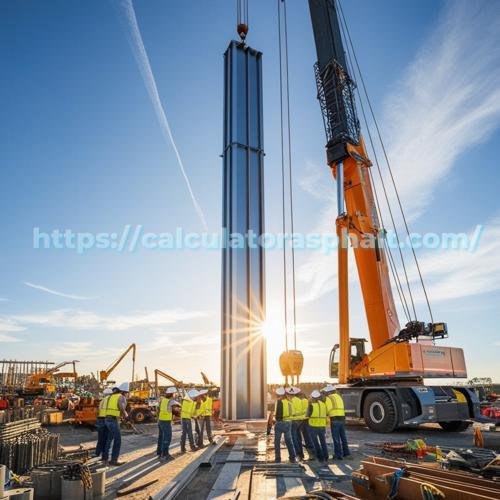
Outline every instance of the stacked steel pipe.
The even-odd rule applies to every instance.
[[[46,430],[41,428],[40,423],[36,417],[0,425],[0,464],[6,465],[9,469],[18,474],[21,474],[34,467],[56,460],[58,455],[59,447],[59,435],[50,433]]]

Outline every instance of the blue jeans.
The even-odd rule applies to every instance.
[[[105,417],[105,425],[108,434],[104,451],[103,456],[103,460],[108,460],[111,444],[113,441],[113,445],[111,455],[111,461],[117,461],[120,453],[121,445],[121,438],[120,423],[118,419],[113,417]]]
[[[211,428],[211,417],[209,416],[203,416],[199,418],[199,425],[198,442],[198,446],[203,446],[203,435],[206,428],[206,433],[210,443],[211,442],[214,441],[213,440]]]
[[[331,429],[333,444],[333,448],[334,454],[336,458],[341,459],[345,456],[350,455],[345,429],[345,419],[337,420],[331,418]]]
[[[192,423],[191,419],[182,418],[182,430],[180,442],[181,451],[185,451],[186,441],[186,437],[189,441],[190,447],[193,448],[195,447],[193,435]]]
[[[325,427],[318,427],[309,425],[308,428],[314,447],[316,455],[316,458],[320,461],[328,461],[328,453],[326,441],[326,431]]]
[[[97,457],[102,455],[104,459],[104,452],[108,435],[108,432],[106,427],[104,418],[98,418],[96,422],[97,438],[97,442],[95,452],[95,456]]]
[[[158,436],[157,455],[160,457],[165,457],[169,455],[169,447],[171,442],[172,434],[172,426],[170,421],[159,420],[158,422],[159,432]]]
[[[292,420],[292,426],[291,431],[293,444],[296,455],[301,458],[304,458],[301,435],[300,430],[300,426],[302,422],[301,420]]]
[[[286,446],[288,450],[289,457],[291,460],[296,458],[296,456],[292,440],[291,423],[290,421],[276,421],[275,426],[274,432],[275,432],[274,440],[275,458],[276,461],[281,461],[281,452],[280,448],[281,444],[281,437],[284,436]]]

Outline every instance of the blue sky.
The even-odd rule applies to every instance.
[[[121,231],[125,224],[143,224],[148,231],[203,230],[170,143],[165,140],[131,47],[122,3],[118,1],[54,2],[5,1],[0,4],[1,110],[0,132],[1,168],[0,197],[0,358],[80,360],[80,372],[104,368],[132,341],[139,343],[138,367],[160,368],[184,380],[198,380],[200,368],[215,379],[219,375],[220,255],[215,251],[137,251],[132,254],[93,250],[80,256],[71,251],[33,249],[33,228],[99,232]],[[500,7],[498,2],[362,0],[343,0],[359,58],[414,231],[471,232],[478,223],[485,227],[478,251],[419,251],[436,319],[448,322],[450,337],[445,343],[465,348],[470,376],[492,376],[499,380],[500,218],[498,159],[500,152]],[[235,2],[222,0],[172,2],[136,0],[133,5],[159,93],[194,192],[211,232],[221,228],[222,55],[235,30]],[[324,161],[324,134],[312,70],[315,52],[306,1],[289,1],[290,76],[296,215],[296,231],[333,230],[336,190]],[[330,347],[337,341],[336,257],[303,252],[297,255],[298,345],[306,355],[304,379],[325,380]],[[266,223],[268,231],[281,230],[278,67],[276,2],[268,0],[250,0],[250,45],[264,52]],[[267,253],[267,288],[269,319],[279,331],[283,309],[279,252]],[[355,272],[351,273],[351,326],[354,337],[368,335]],[[275,358],[284,347],[283,332],[278,331],[270,340],[270,380],[279,378]],[[115,376],[124,379],[130,371],[126,363]],[[419,310],[425,311],[418,291]]]

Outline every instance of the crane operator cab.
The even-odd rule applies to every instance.
[[[361,338],[350,338],[350,365],[351,369],[360,362],[365,355],[365,344],[367,341],[367,339]],[[330,377],[334,378],[338,377],[339,362],[338,359],[339,344],[335,344],[332,349],[330,355]]]

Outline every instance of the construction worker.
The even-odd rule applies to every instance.
[[[325,401],[327,408],[327,412],[330,419],[330,423],[333,445],[333,454],[336,459],[340,460],[350,455],[350,451],[348,445],[345,428],[345,412],[343,399],[336,389],[336,387],[328,383],[322,390],[326,397]]]
[[[303,445],[307,450],[311,458],[315,452],[314,446],[309,433],[308,424],[308,420],[306,416],[309,403],[308,399],[304,392],[301,389],[297,396],[301,400],[302,408],[302,413],[303,419],[299,426],[300,433],[302,437],[303,441]]]
[[[211,428],[211,422],[213,407],[213,400],[208,390],[201,390],[200,393],[202,396],[202,401],[200,406],[200,410],[198,416],[198,423],[199,427],[198,434],[198,447],[204,447],[203,438],[203,434],[206,428],[207,438],[212,445],[214,443]]]
[[[316,458],[321,462],[328,462],[328,451],[326,443],[326,435],[327,413],[326,405],[324,401],[322,401],[322,395],[318,390],[314,390],[311,394],[311,400],[309,404],[307,412],[309,432],[315,449]]]
[[[197,449],[195,445],[193,435],[192,420],[196,414],[197,404],[199,408],[199,392],[195,389],[190,389],[185,395],[182,401],[181,408],[181,416],[182,430],[180,443],[181,453],[186,453],[186,437],[189,441],[191,451],[196,451]]]
[[[165,392],[165,396],[160,399],[158,418],[158,426],[159,430],[158,439],[157,454],[160,460],[169,460],[173,458],[169,453],[169,448],[172,436],[172,423],[174,406],[181,406],[175,399],[174,396],[177,392],[176,387],[168,387]]]
[[[121,446],[121,441],[120,418],[125,420],[129,417],[126,411],[127,401],[126,397],[129,391],[129,383],[127,382],[118,387],[114,387],[111,394],[108,399],[105,412],[105,424],[108,434],[103,456],[103,461],[108,464],[109,454],[112,442],[113,444],[109,465],[119,466],[125,462],[118,462]]]
[[[292,406],[284,387],[278,387],[275,392],[277,397],[274,414],[275,416],[275,435],[274,440],[275,460],[276,464],[281,462],[281,437],[284,436],[285,443],[288,450],[289,460],[292,464],[296,462],[296,455],[293,443],[291,430],[292,418],[293,415]]]
[[[102,458],[105,459],[104,454],[108,433],[105,423],[105,419],[106,407],[109,397],[112,393],[112,391],[109,387],[103,390],[103,397],[99,403],[98,414],[96,422],[97,438],[97,442],[95,452],[95,456],[98,457],[102,455]]]
[[[303,416],[302,402],[298,395],[300,393],[300,389],[296,387],[288,387],[286,391],[290,400],[292,409],[291,428],[292,439],[297,459],[304,460],[304,454],[302,445],[302,441],[300,433],[300,424],[305,417],[305,411]]]

